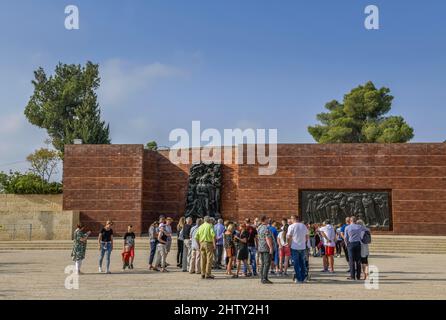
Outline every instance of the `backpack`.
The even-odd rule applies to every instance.
[[[364,233],[363,238],[362,236],[361,242],[364,244],[370,244],[372,240],[371,238],[371,234],[369,230],[366,230]]]

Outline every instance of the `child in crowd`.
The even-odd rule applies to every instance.
[[[123,266],[123,270],[124,270],[128,267],[129,269],[133,269],[134,253],[135,243],[135,239],[136,237],[134,232],[133,231],[133,226],[129,224],[127,228],[127,232],[124,236],[124,246],[122,254]]]

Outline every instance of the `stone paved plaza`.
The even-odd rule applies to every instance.
[[[0,251],[0,299],[234,299],[238,300],[247,299],[446,299],[446,255],[379,254],[370,258],[370,263],[377,266],[380,272],[379,290],[365,289],[363,282],[354,283],[347,280],[347,266],[344,258],[336,258],[335,263],[337,271],[335,275],[324,274],[320,273],[322,261],[319,257],[311,259],[312,282],[301,285],[293,284],[290,278],[271,277],[274,285],[260,285],[258,278],[248,278],[230,279],[221,272],[216,272],[216,280],[201,280],[199,276],[181,272],[178,268],[174,267],[174,251],[169,256],[170,272],[161,274],[146,269],[147,254],[142,250],[136,252],[135,270],[123,272],[120,269],[120,259],[119,250],[114,251],[112,257],[112,275],[97,274],[97,251],[90,248],[87,252],[87,258],[84,263],[83,270],[86,274],[81,276],[79,290],[67,290],[64,286],[65,278],[64,269],[70,262],[70,251],[64,250],[55,251],[32,250]]]

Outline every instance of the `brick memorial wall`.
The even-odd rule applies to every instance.
[[[64,188],[63,207],[67,210],[73,210],[68,208],[76,208],[80,213],[80,220],[94,231],[98,231],[108,218],[115,222],[115,229],[123,231],[129,223],[133,224],[138,231],[142,226],[142,205],[144,149],[142,145],[74,145],[65,147],[63,181]]]
[[[297,213],[299,209],[299,191],[306,190],[385,190],[390,191],[391,222],[389,234],[446,235],[446,144],[290,144],[278,145],[277,163],[279,168],[274,176],[258,176],[259,164],[223,165],[222,214],[225,219],[241,220],[245,217],[253,217],[265,214],[277,219]],[[146,232],[149,224],[161,214],[169,215],[177,219],[184,214],[189,170],[190,165],[175,165],[169,161],[168,152],[156,152],[144,150],[142,145],[71,145],[66,147],[64,163],[64,209],[81,211],[80,219],[94,230],[98,230],[106,219],[115,220],[115,230],[123,233],[127,224],[132,223],[138,232]]]

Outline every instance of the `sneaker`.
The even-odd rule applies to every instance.
[[[274,283],[269,280],[267,278],[265,281],[265,284],[272,284]]]
[[[322,273],[327,273],[329,271],[326,269],[321,270]]]
[[[111,274],[111,271],[107,270],[106,273],[107,274]]]
[[[98,270],[99,273],[102,273],[103,271],[101,267],[99,267]]]

